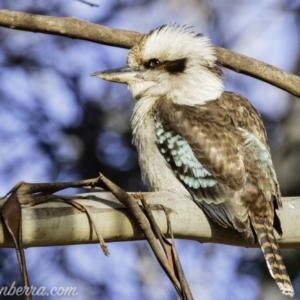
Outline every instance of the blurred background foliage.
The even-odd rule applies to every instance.
[[[92,72],[125,65],[127,51],[73,39],[10,29],[0,28],[0,158],[0,191],[3,196],[18,180],[33,182],[63,181],[92,178],[100,171],[127,191],[143,191],[147,189],[141,181],[136,150],[131,144],[130,115],[135,104],[125,86],[105,82],[89,76]],[[72,16],[96,23],[117,28],[147,32],[163,23],[174,22],[194,26],[195,30],[208,35],[215,44],[261,60],[299,75],[300,71],[299,39],[300,35],[300,2],[291,0],[240,1],[230,0],[217,1],[207,0],[164,1],[152,0],[88,0],[96,7],[79,0],[0,0],[0,8],[31,13],[58,16]],[[103,257],[98,245],[34,248],[26,250],[31,285],[50,287],[55,286],[77,286],[79,299],[177,299],[175,292],[153,257],[146,242],[110,243],[110,258]],[[200,244],[189,241],[177,241],[180,256],[195,299],[284,299],[269,275],[261,251],[257,249],[248,249],[211,244]],[[285,92],[257,80],[226,70],[226,89],[241,93],[253,102],[262,114],[268,133],[276,168],[284,196],[300,196],[300,101]],[[19,272],[14,249],[0,249],[0,286],[10,286],[14,280],[21,285]],[[300,256],[297,250],[285,250],[284,255],[287,266],[295,285],[296,299],[300,299]],[[56,297],[34,297],[45,300]]]

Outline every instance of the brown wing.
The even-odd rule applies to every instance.
[[[231,117],[227,114],[225,109],[219,105],[217,101],[210,101],[204,106],[187,106],[174,104],[166,99],[162,99],[157,102],[155,111],[156,117],[162,124],[164,130],[180,136],[186,141],[192,150],[196,158],[217,182],[234,190],[239,190],[244,187],[246,180],[246,173],[243,159],[242,138],[241,134],[235,125]]]
[[[236,122],[236,126],[248,132],[258,139],[270,154],[270,151],[266,131],[260,115],[258,111],[255,108],[247,99],[240,95],[232,92],[224,92],[219,100],[219,104],[228,112]],[[251,180],[255,186],[260,186],[260,190],[267,192],[269,190],[275,197],[275,207],[282,206],[281,197],[279,187],[271,158],[269,157],[270,160],[266,168],[262,164],[260,161],[255,159],[251,154],[258,151],[252,150],[246,151],[245,162],[248,168],[248,172],[252,174],[252,178]],[[269,170],[271,174],[273,171],[274,174],[262,176],[265,170]],[[274,218],[277,218],[276,213]]]
[[[248,219],[249,209],[252,201],[260,203],[259,199],[271,201],[273,194],[280,202],[280,196],[275,174],[268,148],[265,131],[259,115],[251,104],[244,98],[238,95],[230,93],[226,93],[217,101],[211,101],[202,106],[189,106],[177,105],[166,99],[161,99],[157,103],[154,112],[157,123],[157,131],[158,145],[163,155],[182,182],[192,194],[195,200],[210,217],[221,225],[233,227],[241,231],[248,230],[245,234],[250,236],[249,240],[253,241]],[[280,233],[280,225],[276,228]]]

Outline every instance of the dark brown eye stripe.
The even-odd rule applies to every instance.
[[[157,68],[166,70],[168,73],[173,74],[181,73],[185,71],[187,59],[185,58],[175,60],[171,61],[166,61],[162,62],[157,59],[154,59],[156,58],[148,60],[145,64],[144,62],[144,67],[147,69],[155,69]]]

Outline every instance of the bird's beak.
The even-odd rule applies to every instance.
[[[143,80],[143,71],[139,70],[132,69],[125,67],[123,68],[119,68],[103,71],[99,71],[92,74],[90,75],[92,76],[96,76],[102,79],[109,81],[120,83],[126,83],[126,84],[134,82]]]

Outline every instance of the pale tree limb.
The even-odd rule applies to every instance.
[[[92,228],[86,215],[67,204],[53,201],[22,209],[23,243],[24,247],[64,245],[94,243],[99,243],[97,235]],[[207,219],[203,212],[191,201],[179,198],[174,194],[165,192],[147,193],[143,195],[150,206],[155,219],[163,234],[168,236],[168,228],[165,214],[160,205],[170,209],[170,220],[175,238],[194,240],[202,243],[207,242],[248,247],[252,247],[243,239],[239,233],[233,230],[223,228]],[[72,198],[84,206],[88,206],[89,210],[93,214],[97,227],[101,229],[102,236],[106,242],[140,240],[144,238],[129,210],[119,203],[111,193],[102,192],[84,194],[84,200],[81,195],[76,195]],[[300,197],[296,198],[283,198],[283,208],[278,211],[282,223],[283,237],[278,239],[281,248],[300,248]],[[13,247],[13,241],[0,220],[0,247]]]
[[[101,44],[123,48],[131,48],[144,34],[132,31],[120,30],[99,25],[88,22],[75,18],[56,17],[52,16],[36,15],[25,13],[6,10],[0,10],[0,26],[14,29],[51,34],[90,41]],[[297,76],[255,59],[239,54],[220,47],[215,46],[216,55],[219,63],[225,67],[235,71],[258,79],[266,82],[290,93],[300,98],[300,78]]]
[[[168,227],[168,231],[172,238],[172,243],[165,238],[161,232],[157,224],[149,206],[141,193],[132,195],[126,192],[116,185],[102,174],[100,174],[95,178],[70,182],[36,183],[29,183],[22,181],[18,182],[3,198],[5,201],[3,205],[0,209],[0,213],[6,229],[12,238],[16,249],[18,259],[24,286],[29,288],[29,283],[22,236],[23,231],[22,222],[22,213],[21,208],[29,207],[50,201],[59,200],[74,207],[81,212],[86,214],[92,229],[96,234],[102,249],[105,255],[109,256],[109,251],[103,238],[92,209],[87,204],[83,205],[70,197],[62,195],[54,195],[53,193],[72,187],[102,190],[103,186],[113,194],[125,207],[129,209],[134,220],[139,225],[139,229],[144,236],[161,266],[173,284],[181,300],[194,300],[181,265],[174,242],[172,227],[169,217],[169,212],[167,208],[160,206],[165,211]],[[32,294],[27,294],[25,300],[32,300]],[[142,205],[138,202],[142,201]]]
[[[150,207],[145,200],[142,193],[131,195],[123,190],[108,179],[102,174],[95,178],[69,182],[37,183],[29,183],[22,181],[18,182],[4,197],[5,201],[0,211],[5,227],[12,237],[16,250],[24,285],[29,286],[22,235],[23,229],[21,208],[29,207],[50,201],[59,200],[74,207],[81,212],[86,214],[92,229],[96,234],[102,249],[105,255],[109,256],[109,251],[103,238],[92,209],[86,204],[80,203],[70,197],[62,195],[54,195],[53,193],[72,187],[103,190],[103,186],[113,194],[125,207],[129,209],[134,220],[139,226],[139,230],[143,233],[144,237],[147,241],[161,266],[173,284],[181,300],[193,300],[193,297],[181,266],[174,242],[172,227],[169,218],[169,212],[167,208],[160,206],[164,211],[166,215],[168,227],[168,231],[172,238],[172,243],[167,240],[162,234],[152,214]],[[33,295],[29,294],[26,300],[31,300]],[[161,245],[166,250],[167,248],[172,250],[163,252]],[[142,205],[137,202],[142,200]]]

